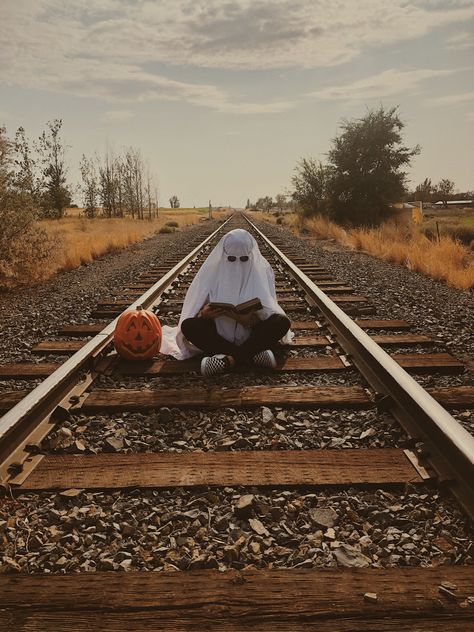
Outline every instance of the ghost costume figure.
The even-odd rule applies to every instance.
[[[201,373],[206,376],[222,372],[236,363],[253,363],[271,368],[277,365],[272,349],[279,341],[288,344],[294,335],[289,331],[290,322],[277,301],[274,274],[269,262],[263,257],[253,236],[243,229],[235,229],[226,234],[212,251],[194,278],[186,294],[178,326],[174,327],[163,326],[163,339],[160,352],[181,360],[205,353],[201,366]],[[212,309],[207,305],[211,302],[228,303],[236,305],[255,298],[259,298],[263,308],[246,315],[237,315],[222,309]]]

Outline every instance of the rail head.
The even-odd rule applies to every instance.
[[[410,432],[417,432],[425,444],[430,461],[439,475],[444,479],[452,482],[453,491],[468,513],[474,518],[474,437],[458,423],[450,413],[445,409],[340,308],[303,272],[261,232],[250,219],[244,215],[249,224],[278,257],[319,308],[326,318],[339,343],[371,386],[390,400],[390,409],[398,421]]]
[[[112,341],[116,324],[119,317],[117,317],[75,353],[17,404],[0,418],[0,472],[4,481],[5,472],[8,468],[8,456],[13,453],[26,438],[35,424],[51,413],[60,401],[67,397],[69,391],[80,379],[82,374],[93,367],[93,362]],[[127,307],[124,311],[141,306],[146,309],[151,306],[156,299],[174,280],[199,253],[204,248],[218,235],[232,218],[233,213],[215,230],[141,296]]]

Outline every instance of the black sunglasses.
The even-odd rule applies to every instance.
[[[230,256],[227,256],[228,261],[233,262],[237,261],[237,257],[232,255],[228,255]],[[246,262],[249,260],[249,256],[240,256],[239,258],[241,262]]]

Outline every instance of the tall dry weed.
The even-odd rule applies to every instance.
[[[471,249],[452,236],[442,236],[440,240],[430,239],[418,228],[394,222],[388,222],[377,228],[355,228],[346,230],[339,225],[322,216],[306,218],[298,212],[293,219],[292,229],[298,233],[307,232],[318,239],[332,239],[357,251],[363,251],[382,260],[402,266],[446,283],[458,289],[465,290],[474,288],[474,256]],[[265,214],[260,214],[258,219],[266,219]]]
[[[303,226],[313,235],[320,239],[334,239],[342,243],[346,243],[347,237],[347,233],[345,229],[323,216],[320,215],[312,218],[303,219]]]
[[[430,239],[415,228],[411,229],[391,224],[387,224],[375,229],[353,229],[347,232],[347,243],[354,249],[364,251],[380,259],[397,264],[444,282],[459,289],[466,290],[474,287],[474,258],[470,249],[454,238],[447,236],[442,237],[439,241]]]
[[[197,214],[189,213],[174,213],[172,214],[163,214],[158,218],[151,221],[140,221],[129,219],[105,219],[65,218],[59,221],[45,221],[41,223],[46,231],[56,242],[58,246],[54,255],[49,261],[47,266],[48,276],[60,271],[69,271],[111,252],[117,252],[154,234],[172,217],[180,226],[195,224],[198,220]]]

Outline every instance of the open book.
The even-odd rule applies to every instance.
[[[210,307],[224,309],[229,311],[233,311],[240,314],[244,314],[248,313],[262,309],[262,305],[259,298],[255,298],[244,302],[237,305],[229,304],[231,303],[211,302],[209,304]]]

